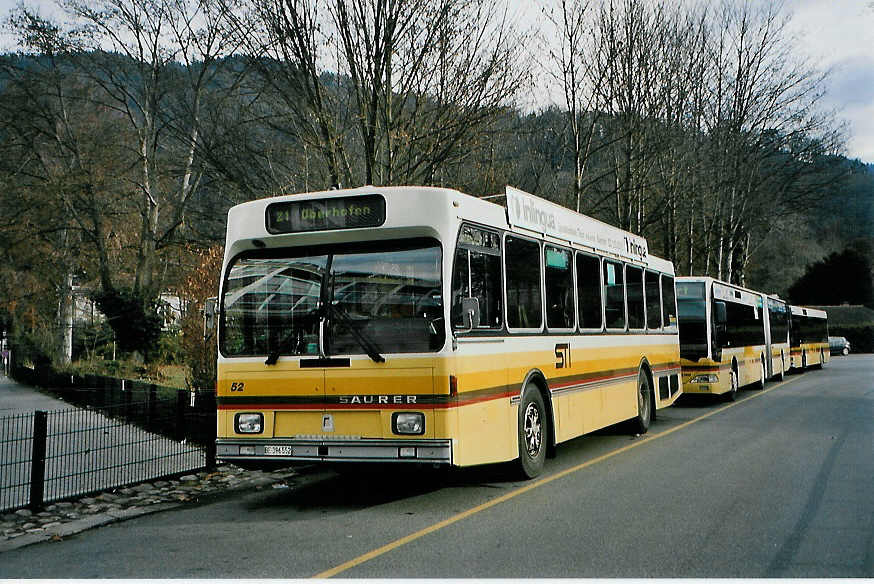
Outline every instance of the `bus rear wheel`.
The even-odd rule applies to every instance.
[[[630,420],[630,428],[633,433],[638,434],[643,434],[647,432],[654,416],[654,398],[647,374],[642,369],[638,375],[637,389],[638,415]]]
[[[542,395],[533,384],[527,384],[520,403],[518,426],[519,458],[519,468],[524,478],[534,478],[542,472],[545,463],[549,423],[547,417]]]
[[[725,395],[726,400],[731,402],[736,401],[738,392],[739,383],[737,370],[733,367],[730,372],[730,390]]]
[[[766,381],[766,369],[764,359],[764,357],[761,357],[760,362],[760,373],[759,380],[756,382],[755,387],[757,389],[764,389]]]

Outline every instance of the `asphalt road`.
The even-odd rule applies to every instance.
[[[561,445],[539,481],[510,481],[504,468],[493,466],[436,475],[341,476],[328,471],[307,474],[289,488],[267,490],[103,527],[60,542],[39,544],[0,555],[0,578],[282,577],[337,576],[348,578],[395,577],[874,577],[874,355],[855,355],[833,359],[825,370],[790,376],[783,383],[769,383],[765,391],[742,390],[739,403],[729,405],[699,398],[662,411],[647,436],[635,439],[611,429]]]

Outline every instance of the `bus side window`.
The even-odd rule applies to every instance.
[[[572,253],[568,250],[552,246],[546,245],[544,249],[545,270],[546,312],[547,327],[551,329],[572,329],[575,323],[574,305]]]
[[[645,307],[643,291],[643,269],[634,266],[626,265],[627,294],[629,329],[644,329],[646,324],[645,319]]]
[[[662,275],[661,279],[662,287],[662,307],[664,323],[664,328],[677,328],[677,313],[675,295],[675,282],[673,277]]]
[[[478,300],[480,316],[479,328],[501,328],[502,324],[501,264],[500,241],[498,234],[464,225],[459,238],[459,246],[456,251],[451,288],[452,299],[451,310],[451,319],[453,328],[464,328],[462,307],[462,298],[474,297]]]
[[[542,308],[540,262],[541,256],[540,245],[536,242],[515,237],[507,236],[505,244],[505,268],[507,272],[507,302],[508,308],[507,319],[508,327],[520,329],[540,329],[542,325]]]
[[[606,329],[625,329],[626,323],[623,264],[618,262],[604,260],[604,269],[605,307]]]
[[[600,258],[579,253],[576,258],[577,270],[577,281],[579,325],[580,329],[601,329],[603,320],[602,307],[602,292]]]
[[[662,326],[661,301],[660,295],[659,274],[648,270],[645,273],[645,290],[646,302],[647,328],[651,330],[659,330]]]

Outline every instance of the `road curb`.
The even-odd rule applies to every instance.
[[[74,535],[93,528],[138,517],[168,510],[191,504],[191,503],[180,502],[178,503],[161,503],[141,508],[134,508],[98,514],[48,528],[42,528],[39,533],[30,533],[0,543],[0,553],[17,549],[34,544]]]
[[[87,516],[57,524],[33,529],[22,535],[0,541],[0,554],[47,541],[60,541],[64,538],[95,528],[165,511],[202,505],[227,497],[246,492],[259,490],[269,486],[284,484],[287,480],[298,476],[298,472],[285,468],[279,476],[258,476],[233,487],[224,487],[211,491],[201,491],[193,492],[186,499],[158,502],[144,506],[137,506],[114,510],[107,510]]]

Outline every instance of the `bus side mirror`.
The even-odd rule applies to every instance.
[[[715,320],[716,324],[724,326],[727,322],[727,311],[725,302],[719,301],[714,302]]]
[[[216,327],[217,301],[217,297],[206,298],[204,302],[203,314],[204,324],[203,336],[205,340],[209,338]]]
[[[479,302],[477,298],[471,297],[462,299],[462,320],[463,326],[466,330],[463,332],[468,332],[479,326],[480,322],[480,317]]]

